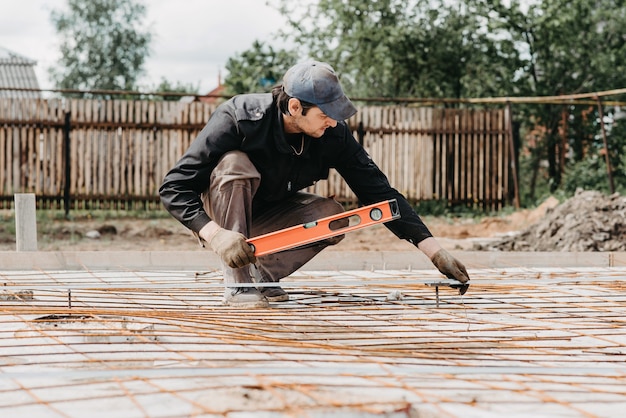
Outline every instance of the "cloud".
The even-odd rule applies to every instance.
[[[185,84],[200,85],[200,92],[208,92],[217,85],[219,71],[224,75],[224,65],[229,58],[250,48],[254,40],[260,40],[274,45],[274,35],[284,23],[284,18],[262,0],[230,0],[226,1],[210,0],[152,0],[144,2],[148,10],[146,24],[153,31],[152,54],[146,61],[146,75],[141,84],[152,86],[158,84],[163,77],[173,83],[180,82]],[[55,65],[59,57],[59,41],[50,19],[52,9],[64,9],[67,2],[59,0],[21,0],[16,2],[4,2],[0,16],[0,46],[37,61],[36,71],[41,88],[53,88],[47,74],[47,68]]]

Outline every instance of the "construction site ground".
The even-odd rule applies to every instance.
[[[328,252],[282,282],[292,298],[265,309],[243,310],[222,306],[223,284],[216,257],[210,252],[199,258],[197,252],[76,252],[0,253],[3,265],[0,319],[0,416],[123,417],[288,417],[507,417],[619,417],[626,406],[626,253],[536,254],[457,251],[453,254],[467,262],[473,285],[462,297],[417,252]]]
[[[99,239],[70,234],[65,247],[33,252],[0,251],[0,416],[59,417],[431,417],[621,417],[626,409],[626,252],[537,252],[473,251],[475,244],[484,245],[526,225],[511,227],[513,214],[499,219],[439,224],[458,232],[477,224],[485,232],[492,224],[497,232],[461,236],[443,233],[435,221],[429,225],[445,247],[466,264],[472,281],[468,292],[461,296],[418,250],[376,227],[348,234],[345,241],[323,253],[281,283],[291,298],[263,309],[234,309],[222,305],[223,283],[216,254],[199,248],[182,229],[137,238],[140,248],[126,246],[121,222],[113,235],[102,227]],[[520,225],[546,216],[535,210],[519,216]]]

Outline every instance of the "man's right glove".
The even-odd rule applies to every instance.
[[[456,285],[451,287],[458,288],[461,295],[465,293],[469,287],[469,276],[464,265],[445,250],[441,249],[430,259],[437,269],[448,278],[456,280],[462,283],[462,285]]]
[[[224,262],[231,268],[240,268],[257,261],[251,246],[246,241],[246,237],[241,233],[221,228],[211,237],[209,244],[212,250],[217,253]]]

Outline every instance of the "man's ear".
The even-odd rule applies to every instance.
[[[302,109],[301,103],[300,103],[299,99],[294,98],[290,98],[288,104],[288,114],[292,116],[301,113]]]

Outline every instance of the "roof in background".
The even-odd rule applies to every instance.
[[[33,60],[2,47],[0,47],[0,98],[38,98],[42,95],[38,92],[7,90],[1,88],[20,88],[39,89],[39,84],[34,69],[37,61]]]
[[[222,98],[217,96],[223,95],[225,94],[226,86],[220,83],[219,85],[204,96],[199,96],[198,100],[205,103],[217,103],[221,100],[223,100]]]

